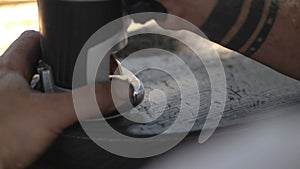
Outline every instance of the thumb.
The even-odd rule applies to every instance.
[[[41,94],[35,93],[35,98],[39,103],[39,108],[44,113],[41,113],[45,118],[50,125],[58,127],[61,129],[63,129],[71,125],[79,120],[83,120],[94,117],[99,117],[99,113],[102,113],[103,117],[108,115],[115,110],[117,105],[126,104],[132,104],[127,102],[127,100],[122,98],[128,98],[132,91],[124,92],[120,92],[128,94],[126,97],[122,96],[119,96],[118,103],[114,104],[112,97],[113,90],[119,90],[111,87],[111,82],[106,83],[99,83],[94,85],[86,86],[76,89],[71,92],[62,93],[46,94]],[[119,85],[125,86],[129,86],[129,83],[122,81]],[[124,89],[124,87],[121,88]]]

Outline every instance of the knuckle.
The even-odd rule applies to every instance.
[[[21,35],[21,37],[34,38],[38,38],[40,36],[39,32],[32,30],[26,30],[28,31],[24,31]]]
[[[36,34],[37,32],[33,30],[27,30],[25,31],[21,34],[25,36],[26,34],[28,36]]]

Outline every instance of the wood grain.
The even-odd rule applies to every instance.
[[[225,70],[227,81],[227,96],[226,107],[221,121],[219,127],[226,127],[239,124],[252,122],[256,120],[260,120],[272,116],[276,116],[276,114],[265,114],[265,110],[274,110],[278,107],[287,106],[300,102],[300,84],[299,82],[274,71],[250,59],[220,47],[218,49]],[[128,159],[113,155],[95,145],[86,135],[78,124],[76,124],[65,131],[44,156],[33,168],[38,168],[42,166],[52,166],[55,168],[73,169],[86,168],[132,168],[138,168],[149,159]],[[155,116],[156,113],[161,113],[157,110],[165,109],[162,115],[153,122],[146,124],[140,124],[131,122],[121,117],[113,118],[108,121],[110,125],[120,132],[127,135],[137,137],[148,137],[162,133],[174,122],[180,109],[180,92],[174,79],[167,74],[163,72],[155,70],[148,70],[142,72],[138,75],[145,85],[146,93],[154,89],[160,89],[164,91],[168,99],[167,106],[157,103],[154,111],[149,112],[151,103],[146,101],[137,108],[142,112],[140,116]],[[182,44],[172,39],[163,36],[153,35],[143,35],[130,38],[128,47],[119,54],[121,58],[135,51],[151,47],[159,47],[176,53],[193,71],[198,83],[201,100],[199,113],[196,112],[197,119],[191,133],[187,139],[196,139],[200,132],[206,119],[207,114],[211,99],[210,85],[207,73],[203,65],[200,60],[195,59],[195,54],[188,48]],[[168,55],[158,55],[144,57],[136,57],[131,60],[130,64],[146,64],[150,62],[167,65],[171,69],[179,70],[183,68],[171,63]],[[178,130],[169,132],[169,139],[173,139],[178,133],[185,132],[178,128]],[[190,119],[188,117],[186,121],[182,121],[182,129]],[[185,78],[184,74],[180,75],[181,71],[176,71],[181,78]],[[101,137],[100,139],[110,141],[110,138]],[[98,128],[95,132],[106,132]],[[121,142],[125,142],[129,140],[114,140]],[[194,112],[185,112],[185,114],[189,114]],[[192,94],[190,100],[194,100]]]

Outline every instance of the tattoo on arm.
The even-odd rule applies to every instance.
[[[227,43],[222,45],[237,51],[240,51],[247,56],[253,55],[261,46],[264,42],[268,35],[271,30],[276,18],[279,7],[279,0],[251,0],[251,4],[248,8],[247,16],[243,23],[238,30]],[[207,35],[210,39],[216,42],[220,43],[226,36],[231,30],[239,20],[240,15],[246,11],[242,11],[243,6],[245,5],[247,0],[218,0],[217,4],[209,17],[201,28]]]
[[[243,3],[243,0],[219,0],[211,14],[204,24],[201,28],[204,33],[212,40],[216,42],[220,42],[226,35],[228,31],[230,31],[233,26],[237,20],[241,12],[242,7]]]
[[[252,56],[260,47],[263,44],[272,28],[273,25],[277,16],[277,14],[279,7],[279,0],[272,0],[270,6],[268,15],[263,27],[260,32],[258,36],[257,36],[255,40],[247,50],[245,53],[246,56]]]
[[[230,48],[235,49],[240,49],[249,39],[256,29],[258,24],[259,24],[261,18],[262,18],[265,2],[265,0],[253,0],[251,5],[249,14],[246,20],[243,25],[239,31],[229,43],[227,46]]]

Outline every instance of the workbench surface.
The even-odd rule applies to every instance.
[[[250,59],[216,45],[216,47],[222,61],[226,75],[227,85],[227,97],[225,110],[220,123],[218,127],[225,127],[264,119],[277,114],[266,114],[263,112],[271,112],[279,107],[292,105],[300,102],[300,82],[274,71],[269,68]],[[143,117],[152,116],[164,109],[163,113],[156,121],[146,124],[140,124],[131,122],[125,118],[119,117],[108,120],[111,125],[120,132],[131,136],[140,137],[157,135],[167,130],[172,123],[176,119],[180,109],[180,92],[173,78],[164,72],[149,69],[137,74],[145,85],[146,93],[146,101],[136,108],[141,110]],[[63,169],[70,168],[121,168],[138,168],[144,160],[137,160],[118,157],[110,154],[98,147],[91,141],[77,124],[64,132],[60,138],[56,141],[43,158],[44,164],[53,165],[58,169],[60,165]],[[201,130],[206,119],[211,99],[210,82],[206,71],[200,60],[192,60],[195,54],[184,45],[172,39],[162,36],[148,34],[129,38],[129,44],[122,53],[120,57],[142,49],[159,47],[173,52],[185,61],[191,69],[196,77],[200,95],[200,109],[197,113],[190,111],[185,112],[189,118],[188,114],[193,113],[198,118],[191,132],[190,138],[196,138]],[[132,57],[125,66],[129,68],[136,64],[146,64],[153,63],[166,65],[170,69],[174,69],[178,76],[184,79],[185,75],[181,73],[181,67],[170,62],[170,56],[159,54],[154,55],[150,52],[149,56],[138,57]],[[165,94],[168,99],[167,106],[158,102],[155,103],[155,108],[149,112],[151,103],[147,102],[148,94],[152,89],[161,89]],[[184,132],[179,127],[177,131],[171,131],[169,134]],[[183,128],[186,123],[182,122]],[[191,100],[193,100],[193,95],[191,95]]]

